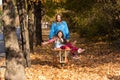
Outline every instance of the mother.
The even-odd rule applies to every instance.
[[[64,37],[68,42],[70,38],[70,35],[68,27],[66,21],[64,21],[62,20],[62,16],[59,14],[57,14],[56,17],[56,21],[52,23],[52,24],[49,35],[49,39],[52,39],[54,35],[58,33],[59,29],[60,30],[63,32],[64,36]]]

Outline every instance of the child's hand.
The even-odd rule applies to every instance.
[[[48,43],[46,42],[42,42],[42,45],[46,45]]]

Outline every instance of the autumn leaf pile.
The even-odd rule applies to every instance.
[[[113,46],[110,46],[110,45],[103,42],[98,42],[100,43],[86,43],[76,44],[77,47],[80,47],[85,49],[85,52],[78,54],[79,58],[79,60],[75,60],[71,58],[70,57],[69,64],[63,67],[58,63],[55,65],[53,65],[52,56],[53,53],[54,55],[54,52],[50,52],[52,51],[50,49],[51,45],[43,46],[39,46],[35,48],[35,53],[30,55],[31,59],[31,67],[25,69],[25,73],[26,73],[27,80],[120,80],[120,50],[117,48]],[[0,80],[4,80],[4,76],[5,68],[0,68],[0,75],[1,79]],[[0,59],[0,65],[4,65],[3,64],[5,60],[6,59]]]

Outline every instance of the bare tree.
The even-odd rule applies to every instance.
[[[23,63],[24,65],[23,61],[24,63],[24,58],[23,54],[20,50],[17,38],[15,24],[15,16],[16,18],[15,10],[15,6],[13,2],[15,0],[3,0],[3,21],[4,31],[3,29],[4,35],[5,48],[6,56],[6,67],[5,76],[5,80],[26,80],[26,78]]]
[[[34,32],[35,34],[34,25],[35,27],[34,22],[34,12],[33,14],[34,10],[34,3],[35,2],[32,1],[28,2],[28,21],[29,35],[29,40],[30,48],[30,52],[34,53],[32,52],[34,51],[33,49],[34,43],[33,45],[34,41]]]
[[[41,1],[38,2],[37,1],[34,5],[34,9],[35,19],[35,30],[36,32],[35,31],[36,37],[36,46],[39,45],[41,45],[42,39],[42,35],[41,22]]]
[[[24,56],[26,60],[26,66],[28,66],[29,67],[31,63],[30,60],[30,53],[29,40],[28,26],[28,18],[26,6],[27,5],[26,0],[16,0],[17,8],[19,16],[20,26],[21,30],[21,34],[22,46],[22,50],[24,54]]]

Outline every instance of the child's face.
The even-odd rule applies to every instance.
[[[59,32],[58,35],[59,39],[60,38],[63,36],[62,32]]]

